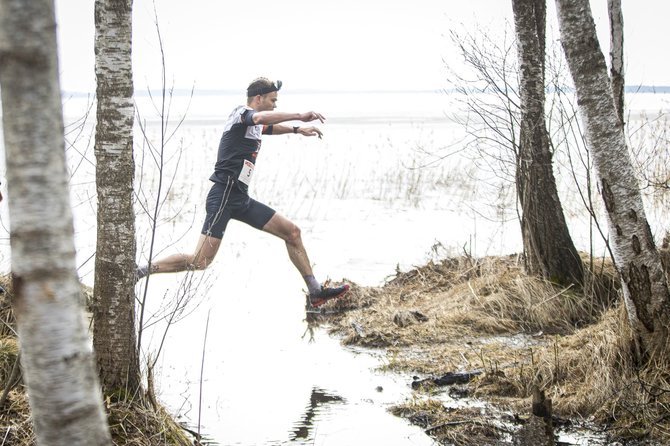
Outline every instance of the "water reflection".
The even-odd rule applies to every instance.
[[[313,317],[307,313],[307,317],[305,318],[306,326],[305,331],[302,336],[302,339],[307,339],[309,343],[315,342],[315,337],[316,331],[319,325],[318,321]]]
[[[302,339],[307,339],[312,344],[315,340],[315,334],[317,329],[326,321],[328,315],[334,314],[334,310],[329,310],[325,308],[315,308],[311,306],[307,297],[306,296],[305,311],[305,319],[302,321],[306,323],[306,329],[302,336]]]
[[[331,394],[321,389],[314,387],[312,390],[309,403],[301,420],[295,424],[295,428],[290,436],[290,442],[296,442],[310,439],[310,436],[314,427],[314,418],[322,412],[324,406],[340,403],[346,403],[345,399],[337,395]]]

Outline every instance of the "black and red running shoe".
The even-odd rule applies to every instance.
[[[350,288],[349,284],[345,284],[340,286],[334,287],[322,287],[318,293],[312,294],[309,297],[309,301],[311,306],[315,308],[323,305],[329,301],[336,299],[344,295]]]

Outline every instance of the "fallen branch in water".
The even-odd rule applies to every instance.
[[[436,378],[428,378],[421,380],[416,380],[412,382],[411,387],[416,390],[426,385],[440,386],[444,386],[456,384],[463,384],[467,383],[483,372],[479,371],[473,371],[471,372],[450,372]]]

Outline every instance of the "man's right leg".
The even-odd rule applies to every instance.
[[[195,251],[191,254],[177,253],[151,263],[151,273],[166,273],[179,272],[187,270],[204,270],[213,260],[217,253],[222,240],[205,234],[201,234]]]
[[[196,249],[192,254],[177,253],[151,263],[151,272],[148,266],[138,267],[137,272],[138,280],[149,274],[178,272],[188,270],[205,270],[213,260],[217,253],[228,222],[231,215],[231,211],[228,202],[234,183],[230,181],[225,184],[221,183],[214,183],[209,191],[206,202],[206,209],[207,213]]]

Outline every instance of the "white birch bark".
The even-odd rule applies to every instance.
[[[642,348],[641,353],[646,356],[666,349],[670,320],[670,295],[658,252],[646,216],[623,130],[623,125],[618,116],[611,93],[605,58],[600,48],[588,0],[556,0],[562,43],[576,89],[580,113],[586,128],[587,141],[592,153],[608,218],[609,229],[616,265],[622,281],[623,294],[630,321]]]
[[[64,134],[58,71],[54,0],[0,0],[0,83],[2,88],[3,125],[7,169],[12,265],[15,299],[13,306],[16,315],[23,370],[38,444],[51,446],[94,445],[109,445],[111,440],[104,413],[99,385],[95,371],[93,354],[79,298],[81,291],[75,268],[75,255],[72,214],[70,206],[64,145]]]
[[[97,119],[95,148],[96,162],[96,180],[98,201],[94,299],[94,344],[103,388],[109,393],[120,392],[136,395],[141,383],[135,329],[135,260],[136,246],[133,201],[134,162],[133,157],[133,126],[134,120],[133,83],[131,59],[132,0],[95,0],[95,42],[97,90]]]

